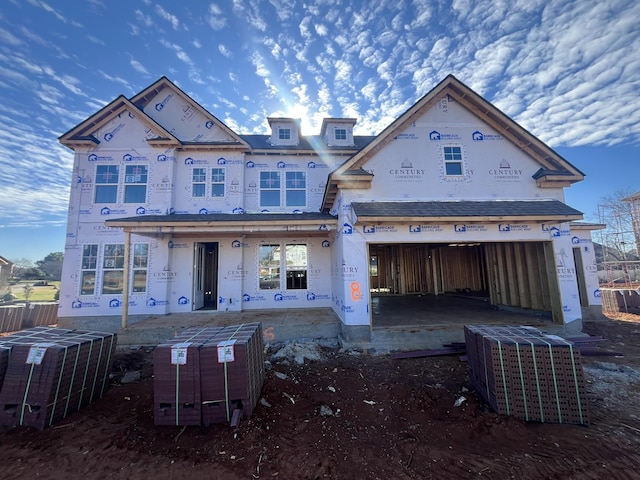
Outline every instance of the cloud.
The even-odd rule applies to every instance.
[[[130,64],[136,71],[145,75],[149,75],[149,73],[145,67],[138,61],[132,58],[130,61]]]
[[[232,54],[228,47],[227,47],[223,44],[219,44],[218,47],[219,52],[225,57],[227,58],[231,58]]]
[[[179,19],[175,15],[171,14],[165,10],[162,6],[156,4],[155,8],[156,12],[160,17],[169,22],[174,30],[178,30],[180,23]]]
[[[213,2],[209,6],[207,21],[209,25],[212,29],[216,31],[221,30],[227,26],[227,20],[223,13],[223,9]]]
[[[19,46],[23,44],[22,40],[21,40],[6,30],[0,28],[0,42],[1,42],[8,45],[15,46]]]
[[[251,26],[261,32],[265,32],[268,26],[266,21],[262,17],[260,13],[261,7],[259,0],[248,0],[246,3],[242,0],[233,0],[233,12],[241,21],[245,21]]]

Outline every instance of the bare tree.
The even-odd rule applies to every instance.
[[[633,215],[633,204],[627,200],[632,196],[632,192],[628,190],[619,190],[612,195],[603,197],[598,207],[599,223],[605,224],[606,228],[597,232],[597,241],[602,245],[603,253],[603,265],[606,275],[606,281],[617,283],[630,283],[636,280],[638,276],[637,270],[640,266],[640,259],[638,255],[638,247],[636,243],[637,236],[634,230]]]

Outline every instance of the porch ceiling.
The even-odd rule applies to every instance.
[[[114,228],[122,228],[133,233],[151,235],[165,234],[203,236],[215,233],[235,233],[250,234],[273,233],[283,234],[298,233],[324,235],[337,228],[337,217],[319,212],[306,212],[297,214],[281,213],[208,214],[142,215],[138,216],[107,220],[104,225]]]

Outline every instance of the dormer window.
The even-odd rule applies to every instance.
[[[290,140],[291,138],[291,129],[289,128],[280,128],[279,131],[279,137],[278,135],[279,140]]]
[[[347,136],[347,133],[346,129],[342,128],[336,128],[335,131],[335,140],[346,140]]]

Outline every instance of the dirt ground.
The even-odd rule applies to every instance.
[[[621,314],[607,321],[585,323],[584,332],[605,337],[600,349],[621,354],[583,357],[589,396],[591,427],[528,423],[509,417],[495,415],[469,385],[468,365],[455,356],[393,360],[387,355],[378,356],[322,348],[322,359],[298,364],[294,361],[271,359],[260,403],[250,420],[243,420],[237,429],[222,424],[210,427],[155,427],[153,419],[153,369],[150,352],[142,350],[120,352],[114,364],[113,382],[105,397],[42,432],[24,427],[0,427],[0,465],[3,479],[30,478],[59,479],[184,479],[457,479],[478,478],[501,479],[640,479],[640,315]],[[140,381],[120,383],[125,371],[141,371]],[[466,399],[459,407],[453,406],[461,396]]]

